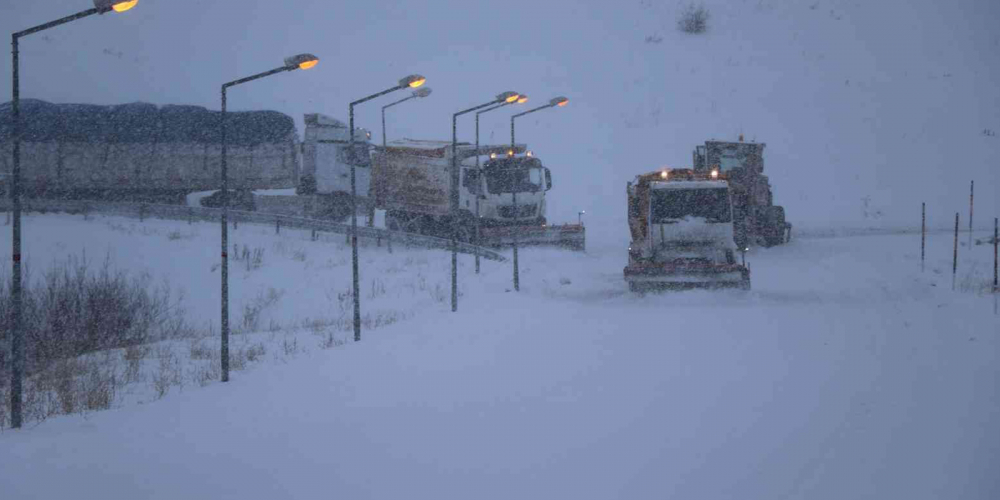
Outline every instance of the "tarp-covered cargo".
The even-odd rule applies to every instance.
[[[115,105],[57,104],[26,98],[20,104],[22,182],[27,195],[125,197],[184,192],[217,188],[220,184],[221,113],[198,106],[158,105],[143,103]],[[293,187],[296,181],[297,160],[295,123],[291,117],[274,110],[227,113],[227,136],[230,185],[234,188],[274,188]],[[11,103],[0,104],[0,172],[10,174],[12,167],[13,113]]]

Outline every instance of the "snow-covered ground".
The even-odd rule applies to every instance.
[[[621,277],[625,248],[594,247],[586,254],[532,248],[521,252],[522,291],[512,292],[510,264],[484,262],[482,276],[472,275],[472,257],[460,256],[462,292],[458,313],[451,313],[448,301],[449,255],[435,251],[363,247],[361,260],[365,314],[396,314],[398,322],[364,334],[363,341],[324,349],[314,332],[295,330],[304,318],[338,318],[338,297],[350,284],[349,249],[338,236],[315,243],[304,233],[241,224],[232,242],[265,250],[260,267],[249,271],[233,262],[233,315],[271,288],[280,296],[263,311],[261,324],[283,329],[303,346],[292,356],[269,356],[252,370],[236,372],[232,382],[170,392],[161,399],[87,415],[52,418],[37,426],[0,434],[0,490],[5,498],[595,498],[998,498],[1000,484],[994,472],[1000,464],[1000,340],[995,298],[951,288],[951,235],[930,236],[926,272],[919,271],[919,235],[801,238],[784,247],[750,252],[754,291],[631,296]],[[58,215],[30,215],[25,223],[27,265],[40,270],[54,259],[82,252],[99,260],[109,251],[115,265],[168,278],[174,290],[183,289],[191,320],[202,325],[217,319],[217,225]],[[992,247],[962,245],[957,285],[967,290],[992,274]],[[273,348],[266,333],[245,335]]]

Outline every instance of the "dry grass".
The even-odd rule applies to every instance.
[[[982,265],[978,262],[973,262],[964,272],[960,274],[956,283],[956,290],[966,293],[974,293],[978,295],[990,295],[993,291],[993,274],[992,263],[988,266]]]
[[[683,7],[677,22],[677,27],[681,32],[689,34],[701,34],[706,32],[708,27],[708,22],[710,18],[710,13],[704,6],[699,4],[690,3]]]

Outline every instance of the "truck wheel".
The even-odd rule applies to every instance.
[[[467,227],[463,225],[456,229],[457,237],[457,241],[464,243],[473,243],[474,235],[474,231]]]
[[[386,212],[385,223],[386,228],[392,231],[402,231],[402,225],[398,214],[393,211]]]
[[[423,225],[420,216],[407,217],[403,216],[406,218],[402,218],[401,225],[403,231],[408,233],[417,234],[423,234]]]
[[[773,206],[768,209],[767,213],[765,237],[765,242],[768,247],[779,245],[785,242],[785,216],[783,207],[779,206]]]
[[[320,218],[340,222],[344,222],[351,215],[351,207],[350,203],[338,198],[328,197],[324,197],[317,200],[320,206],[318,210],[318,214]]]

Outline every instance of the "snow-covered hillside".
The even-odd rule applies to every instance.
[[[624,217],[624,184],[636,174],[665,166],[689,165],[693,146],[709,138],[735,139],[739,133],[768,144],[765,166],[791,222],[803,226],[918,224],[920,201],[926,201],[935,224],[966,208],[969,180],[977,180],[979,221],[998,214],[1000,137],[983,134],[1000,131],[1000,66],[998,62],[1000,4],[991,0],[881,0],[863,3],[855,0],[706,0],[711,16],[707,35],[684,35],[674,28],[682,2],[639,0],[619,2],[569,0],[489,2],[407,2],[384,0],[329,6],[327,2],[240,2],[230,0],[202,3],[145,0],[126,15],[89,19],[26,39],[22,44],[22,95],[58,102],[120,103],[138,100],[217,107],[220,83],[275,67],[285,55],[311,50],[323,59],[316,69],[270,78],[231,91],[230,109],[275,109],[298,117],[316,111],[344,118],[350,101],[388,87],[408,73],[425,73],[434,95],[390,111],[389,137],[450,138],[450,115],[509,89],[527,93],[539,104],[556,95],[568,95],[572,105],[519,120],[520,140],[526,140],[555,173],[549,219],[565,223],[586,209],[593,243],[622,247],[628,240]],[[0,6],[0,31],[11,32],[79,10],[87,1],[53,0]],[[507,111],[482,116],[484,141],[508,141]],[[379,130],[379,104],[371,103],[358,107],[358,126]],[[472,118],[462,120],[461,138],[471,140]],[[9,91],[9,79],[0,79],[0,96]]]
[[[632,296],[621,277],[624,253],[573,253],[535,249],[522,251],[522,292],[510,292],[510,265],[486,263],[482,277],[471,276],[471,257],[461,257],[463,294],[457,315],[433,297],[434,282],[447,282],[447,253],[364,248],[365,311],[399,311],[398,322],[330,350],[309,329],[258,335],[236,335],[235,346],[263,345],[264,366],[235,373],[232,383],[170,390],[164,399],[88,415],[52,418],[32,430],[0,433],[0,488],[8,498],[298,498],[336,495],[352,498],[830,498],[995,498],[1000,491],[996,480],[1000,366],[994,298],[951,290],[951,235],[931,234],[926,272],[919,272],[919,235],[796,239],[787,247],[750,252],[754,291]],[[81,249],[97,257],[110,250],[119,266],[167,277],[176,288],[189,287],[188,304],[195,317],[212,316],[218,304],[205,291],[216,287],[214,225],[49,215],[28,218],[31,265]],[[337,241],[310,242],[308,234],[242,224],[233,236],[268,250],[260,268],[246,272],[234,265],[233,301],[239,305],[263,285],[281,293],[264,323],[308,315],[321,316],[336,302],[323,293],[348,287],[345,248]],[[960,247],[959,289],[983,280],[991,269],[992,249],[980,244]],[[203,365],[202,361],[182,343],[184,370]],[[413,279],[424,274],[430,291],[422,292]],[[368,280],[388,285],[369,296]]]

